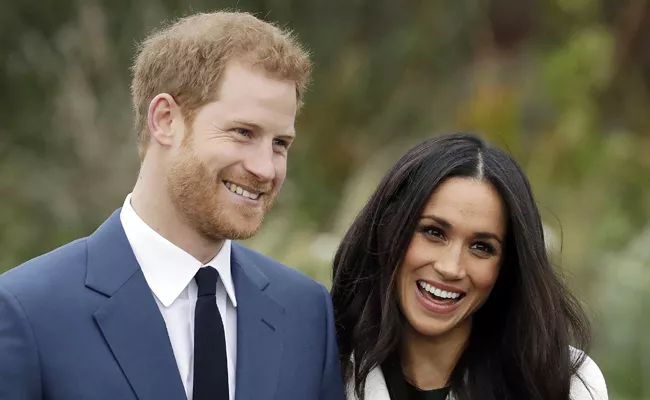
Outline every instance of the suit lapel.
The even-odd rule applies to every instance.
[[[94,317],[107,343],[139,400],[181,400],[186,398],[166,329],[165,323],[124,233],[117,210],[88,240],[88,267],[86,279],[86,286],[109,297],[95,313]]]
[[[282,354],[282,343],[284,315],[284,309],[263,291],[270,284],[266,277],[245,254],[246,250],[233,242],[232,255],[232,263],[233,277],[237,299],[237,361],[236,400],[251,400],[263,398],[273,398],[277,385]]]

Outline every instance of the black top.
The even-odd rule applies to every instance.
[[[448,388],[435,389],[431,390],[421,390],[409,383],[404,377],[400,362],[397,357],[391,357],[382,364],[382,368],[391,400],[445,400],[449,392]]]

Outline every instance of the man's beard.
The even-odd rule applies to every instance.
[[[248,186],[264,192],[258,201],[262,202],[261,207],[253,207],[234,203],[227,197],[235,194],[226,193],[226,188],[222,178],[212,173],[191,148],[184,145],[179,159],[172,167],[167,177],[167,185],[170,197],[174,206],[201,235],[212,240],[221,240],[228,239],[235,240],[246,239],[252,236],[259,230],[264,216],[271,207],[276,193],[271,184],[263,184],[257,181],[253,176],[243,177],[231,177],[234,183]]]

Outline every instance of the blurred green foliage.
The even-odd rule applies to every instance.
[[[135,181],[138,165],[129,96],[129,68],[136,42],[162,21],[194,12],[226,8],[243,10],[292,28],[314,53],[315,79],[299,121],[299,137],[291,153],[289,176],[279,200],[260,233],[247,244],[328,283],[330,259],[343,233],[382,175],[412,143],[442,132],[468,130],[482,133],[517,157],[531,179],[546,225],[552,255],[594,317],[596,340],[590,353],[605,373],[612,399],[650,399],[650,341],[644,339],[650,328],[650,228],[650,2],[646,0],[490,0],[478,1],[390,0],[244,0],[236,1],[144,0],[138,1],[4,0],[0,17],[0,261],[0,272],[92,231],[121,203]]]

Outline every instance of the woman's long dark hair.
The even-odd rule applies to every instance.
[[[482,308],[474,314],[469,340],[451,374],[448,384],[458,400],[492,400],[515,399],[560,400],[569,399],[571,379],[584,360],[584,355],[576,357],[570,346],[585,349],[589,340],[589,323],[579,303],[570,293],[549,260],[545,246],[541,219],[527,177],[511,156],[471,134],[451,134],[423,142],[407,152],[385,176],[346,234],[334,258],[332,294],[341,362],[346,380],[353,379],[357,396],[363,400],[365,380],[371,369],[380,365],[399,348],[404,320],[398,305],[395,282],[397,273],[429,196],[437,186],[450,177],[474,177],[491,183],[499,192],[507,208],[508,226],[501,271],[490,296]]]

